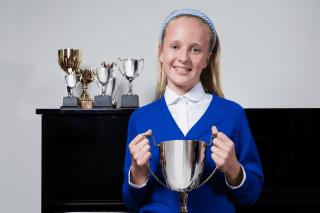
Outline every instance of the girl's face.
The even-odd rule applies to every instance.
[[[178,19],[170,21],[166,29],[166,33],[162,42],[163,48],[159,45],[159,50],[158,55],[159,59],[163,64],[163,68],[167,78],[167,86],[174,92],[180,96],[184,94],[196,85],[200,80],[200,75],[203,69],[207,67],[207,63],[212,53],[209,53],[209,41],[208,34],[199,21],[187,18],[178,18]]]

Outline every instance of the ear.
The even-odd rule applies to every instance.
[[[163,63],[163,52],[162,45],[161,42],[158,46],[158,56],[159,60]]]

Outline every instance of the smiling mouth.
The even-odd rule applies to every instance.
[[[191,71],[193,69],[187,69],[189,68],[186,69],[175,67],[174,68],[181,71]]]

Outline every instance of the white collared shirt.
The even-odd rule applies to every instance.
[[[178,126],[186,137],[188,132],[197,122],[203,115],[209,106],[212,100],[212,94],[205,93],[200,80],[195,86],[182,96],[179,96],[168,88],[167,86],[164,94],[164,98],[168,108],[171,114]],[[241,164],[240,164],[243,171],[243,179],[240,185],[236,187],[230,186],[225,178],[226,183],[231,189],[235,189],[240,188],[243,184],[246,178],[246,174]],[[130,173],[131,167],[129,173],[129,184],[136,188],[141,188],[145,186],[148,180],[142,186],[138,186],[130,182]]]
[[[189,130],[193,127],[206,111],[210,104],[212,99],[212,95],[205,92],[202,86],[201,81],[195,85],[195,86],[182,96],[179,96],[168,88],[167,86],[165,91],[164,96],[166,103],[171,114],[177,124],[185,136],[186,136]]]

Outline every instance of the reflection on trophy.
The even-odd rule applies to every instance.
[[[81,76],[79,72],[79,68],[82,62],[82,51],[77,49],[62,49],[58,50],[58,62],[60,67],[66,74],[62,77],[65,82],[67,86],[68,92],[68,96],[63,98],[63,106],[60,107],[60,109],[79,109],[78,102],[77,104],[77,99],[78,98],[73,95],[73,88],[78,85],[81,80],[82,77],[79,80],[79,76]]]
[[[79,105],[81,109],[92,109],[93,105],[93,101],[90,97],[88,93],[87,94],[88,85],[93,83],[94,79],[95,74],[96,76],[96,71],[92,71],[88,69],[80,69],[80,73],[82,74],[81,84],[82,84],[83,91],[80,98],[78,100],[78,105]]]
[[[161,142],[159,145],[156,144],[154,136],[152,135],[144,135],[148,138],[150,136],[153,138],[154,146],[159,147],[160,155],[160,160],[162,172],[165,179],[167,185],[161,182],[151,170],[150,167],[148,168],[150,172],[153,176],[160,184],[169,189],[174,191],[179,192],[180,205],[180,209],[179,213],[187,213],[187,199],[188,195],[187,193],[204,185],[212,176],[216,172],[217,168],[216,167],[211,174],[203,183],[199,185],[202,172],[204,167],[205,151],[205,147],[212,145],[212,141],[213,137],[217,137],[217,134],[212,134],[210,140],[210,144],[206,144],[205,142],[196,140],[174,140]]]
[[[113,100],[114,100],[116,96],[118,91],[121,84],[121,79],[120,77],[120,81],[117,87],[116,93],[115,91],[115,87],[117,86],[115,86],[117,82],[117,78],[113,77],[115,78],[111,78],[109,82],[107,83],[106,88],[106,94],[110,96],[111,97],[113,97],[112,100],[112,105],[115,110],[116,106],[116,102],[114,101]],[[114,68],[116,74],[119,69],[119,68],[116,63],[115,65],[117,65]]]
[[[94,100],[94,104],[93,108],[96,109],[109,109],[113,106],[111,104],[113,89],[113,85],[115,82],[115,75],[117,70],[116,68],[117,66],[114,67],[114,63],[106,65],[105,60],[104,62],[100,64],[104,66],[102,67],[97,68],[91,67],[91,71],[95,70],[96,74],[94,77],[97,83],[99,89],[99,85],[98,82],[102,85],[102,89],[99,96],[95,96]],[[106,86],[112,82],[111,89],[110,86]],[[106,88],[107,88],[108,88],[108,94]]]
[[[139,61],[135,59],[126,59],[122,60],[119,58],[117,59],[122,61],[123,67],[123,73],[120,69],[121,74],[129,81],[129,91],[127,95],[122,95],[121,98],[121,107],[119,108],[139,108],[139,99],[138,95],[133,94],[132,91],[132,81],[140,75],[143,69],[144,63],[144,59],[139,60],[141,61]],[[138,72],[138,62],[142,61],[140,60],[143,60],[143,65],[141,70],[139,74]]]

